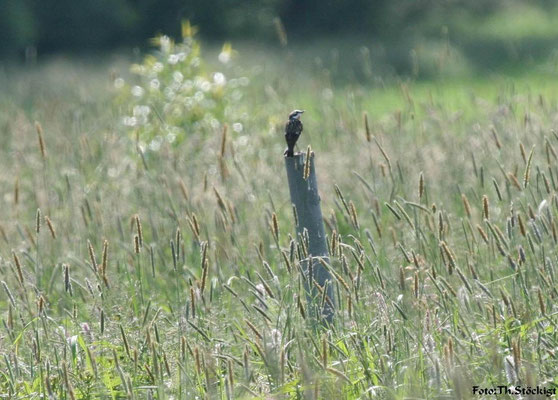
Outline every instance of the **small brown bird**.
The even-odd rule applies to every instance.
[[[300,119],[302,113],[304,113],[304,110],[297,110],[292,111],[289,115],[289,119],[285,127],[285,138],[288,146],[285,151],[284,155],[288,157],[294,157],[294,147],[303,130],[303,125]]]

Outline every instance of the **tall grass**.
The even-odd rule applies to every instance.
[[[186,135],[180,143],[161,143],[156,158],[135,150],[137,142],[118,122],[126,107],[109,102],[113,81],[101,75],[90,87],[73,68],[55,78],[49,70],[39,70],[34,82],[60,79],[61,85],[41,85],[42,95],[28,103],[35,86],[21,80],[4,99],[0,185],[5,203],[0,212],[0,313],[0,394],[17,398],[241,398],[471,398],[473,385],[557,385],[556,333],[558,180],[557,157],[558,136],[553,130],[558,113],[555,96],[498,84],[458,97],[457,110],[442,101],[444,87],[409,84],[387,90],[335,86],[324,73],[291,80],[273,72],[292,67],[286,57],[285,65],[253,77],[240,106],[250,112],[241,121],[225,117],[211,130],[184,129]],[[315,155],[331,258],[324,266],[332,271],[338,304],[335,324],[328,329],[311,329],[300,262],[307,257],[305,241],[297,243],[283,162],[283,124],[290,109],[306,108],[300,151],[311,145]],[[392,109],[379,113],[372,107],[383,98],[396,99]],[[91,98],[89,88],[105,86],[107,90]],[[74,85],[63,85],[72,73],[78,77]]]

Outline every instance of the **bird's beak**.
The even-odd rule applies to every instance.
[[[304,113],[305,111],[306,110],[301,110],[301,113]]]

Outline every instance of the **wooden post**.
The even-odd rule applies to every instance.
[[[324,226],[323,222],[314,163],[314,152],[310,155],[309,176],[304,180],[304,171],[306,154],[298,153],[291,157],[285,157],[285,163],[286,167],[291,200],[296,213],[295,218],[298,241],[301,243],[307,235],[309,259],[313,257],[322,257],[329,263],[329,257]],[[319,260],[314,258],[312,264],[312,268],[309,268],[308,258],[302,266],[305,273],[305,287],[309,303],[310,313],[313,317],[319,309],[319,319],[324,323],[331,324],[333,320],[335,303],[332,278],[330,272],[321,264]],[[320,310],[323,297],[309,278],[314,280],[325,290],[330,302],[326,300]],[[313,276],[309,277],[311,271]]]

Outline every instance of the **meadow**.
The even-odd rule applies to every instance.
[[[4,67],[0,72],[0,192],[3,204],[0,210],[0,397],[5,398],[332,399],[475,398],[473,387],[511,386],[557,388],[558,365],[557,252],[558,186],[558,86],[552,57],[521,72],[475,74],[475,68],[463,70],[462,56],[443,41],[411,56],[411,75],[401,79],[376,47],[320,45],[267,49],[245,45],[201,48],[187,25],[184,44],[157,39],[158,50],[129,69],[130,57],[117,56],[103,60],[54,58],[35,67]],[[283,125],[293,108],[306,109],[299,151],[314,150],[326,230],[337,305],[335,324],[325,327],[313,323],[304,292],[301,264],[305,246],[297,242],[283,159]],[[432,71],[422,80],[412,76],[426,70]]]

